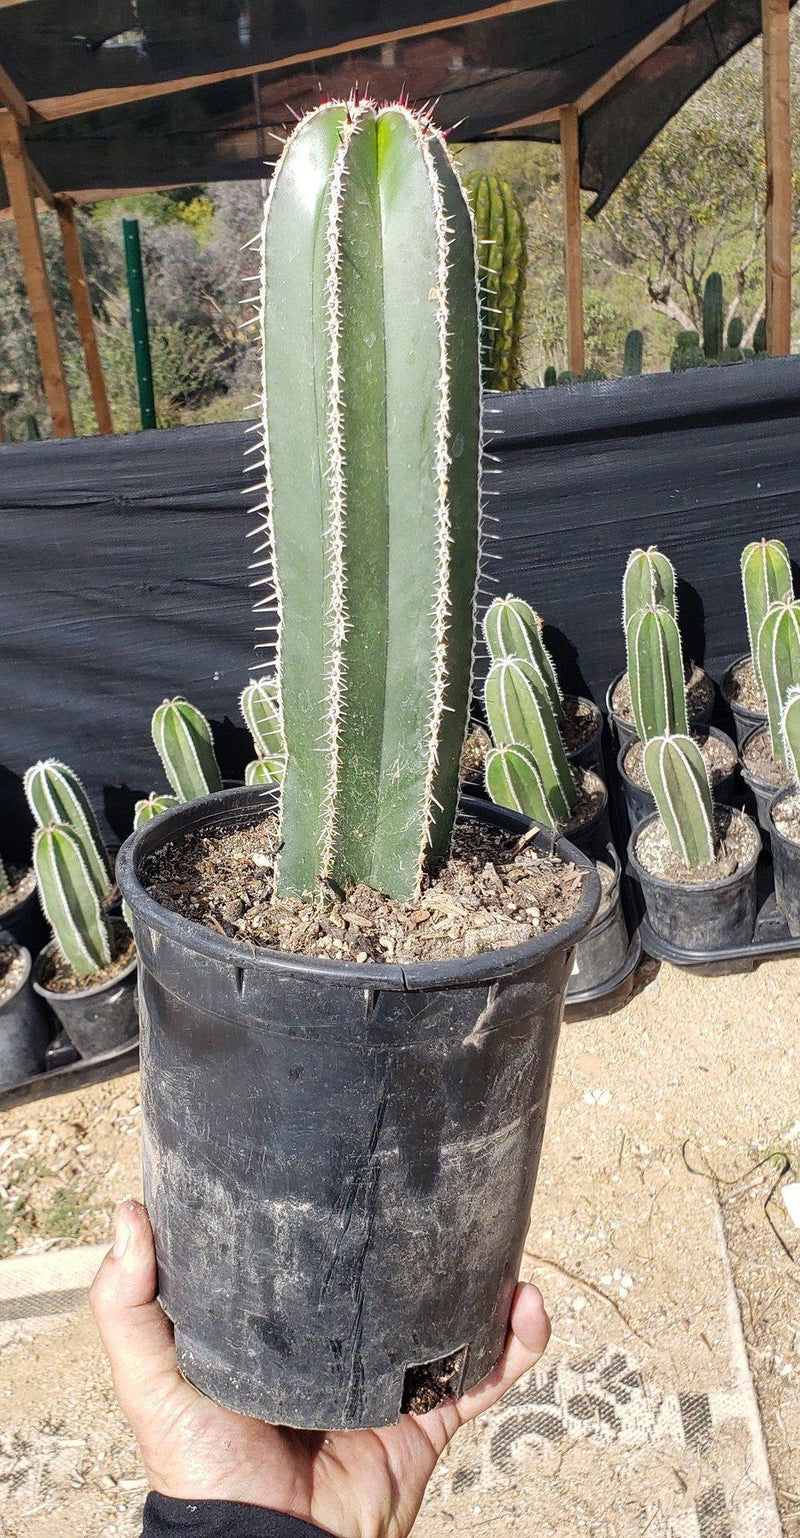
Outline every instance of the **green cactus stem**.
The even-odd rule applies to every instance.
[[[509,594],[503,598],[495,598],[486,613],[483,626],[486,643],[493,662],[507,656],[523,658],[536,669],[545,684],[556,719],[561,724],[564,715],[563,700],[553,661],[543,642],[541,617],[526,602]]]
[[[699,332],[692,330],[679,333],[671,359],[670,366],[671,372],[677,372],[704,366],[706,360],[700,342]]]
[[[703,296],[703,352],[707,361],[719,361],[723,348],[724,326],[723,299],[723,281],[719,272],[711,272],[706,280]]]
[[[793,578],[788,550],[781,540],[762,540],[748,543],[743,551],[740,563],[749,642],[755,678],[759,688],[763,688],[758,657],[758,636],[768,609],[774,603],[793,596]]]
[[[0,858],[0,893],[5,891],[10,887],[10,882],[5,865]]]
[[[502,657],[492,665],[485,683],[484,698],[487,717],[494,744],[499,747],[513,744],[527,748],[534,758],[548,802],[559,823],[567,821],[578,799],[578,791],[559,731],[547,688],[536,668],[522,658]]]
[[[623,370],[623,377],[638,376],[642,374],[643,362],[643,349],[644,341],[642,331],[634,328],[626,336],[624,347]]]
[[[734,350],[740,349],[742,345],[744,330],[744,324],[741,316],[735,315],[730,321],[727,332],[727,345],[729,349]]]
[[[151,727],[153,741],[173,791],[180,802],[191,802],[222,788],[222,781],[214,750],[211,729],[206,716],[181,696],[163,701],[154,711]]]
[[[759,320],[755,328],[753,335],[753,351],[756,356],[767,355],[767,325],[766,316],[762,316]]]
[[[154,818],[182,803],[176,796],[153,792],[145,799],[138,800],[135,805],[134,814],[134,829],[138,829]]]
[[[543,387],[550,388],[556,386],[558,382],[558,374],[554,365],[549,365],[544,369],[543,380]]]
[[[664,607],[677,620],[676,583],[676,574],[671,562],[655,546],[634,549],[629,556],[623,579],[623,629],[627,630],[630,619],[638,610],[653,606]]]
[[[628,677],[633,713],[639,739],[644,743],[657,736],[688,733],[688,724],[683,661],[680,634],[676,621],[668,610],[657,605],[633,613],[626,631]]]
[[[284,772],[286,753],[280,714],[277,680],[269,678],[251,680],[240,697],[240,709],[251,734],[258,757],[256,762],[263,762],[268,781],[281,780]],[[245,783],[262,783],[259,779]]]
[[[800,786],[800,686],[792,686],[787,693],[781,720],[781,732],[783,740],[785,761],[790,768],[795,787]]]
[[[510,391],[521,388],[521,357],[527,260],[526,229],[520,202],[510,184],[491,173],[478,173],[465,184],[474,219],[482,293],[481,316],[483,378],[486,389]]]
[[[800,684],[800,602],[788,596],[770,606],[759,630],[757,648],[759,670],[767,706],[768,721],[773,755],[776,760],[785,761],[785,745],[781,728],[783,710],[791,688]]]
[[[672,849],[688,869],[709,863],[714,859],[715,849],[713,800],[706,767],[698,746],[687,734],[656,736],[644,746],[644,771]]]
[[[579,373],[568,369],[560,372],[557,379],[557,385],[573,385],[583,383],[583,376]]]
[[[460,757],[467,730],[479,547],[480,339],[476,258],[470,211],[444,140],[427,117],[407,108],[352,101],[325,104],[302,120],[287,142],[271,182],[263,229],[262,330],[263,335],[265,539],[271,625],[276,635],[280,709],[287,753],[282,799],[277,892],[313,895],[324,881],[341,890],[360,881],[399,900],[417,894],[426,867],[448,856],[457,805]]]
[[[279,784],[283,773],[284,765],[283,761],[256,759],[246,764],[244,777],[246,786],[262,786],[274,788],[276,784]]]
[[[24,790],[29,807],[38,826],[44,826],[52,823],[65,824],[73,829],[79,841],[101,898],[107,896],[112,886],[110,863],[97,820],[80,779],[68,766],[53,758],[37,762],[26,771],[24,778]]]
[[[111,962],[113,953],[111,928],[102,908],[102,899],[86,858],[84,849],[74,829],[66,824],[53,823],[36,829],[33,850],[33,861],[41,903],[59,949],[78,977],[89,978]]]
[[[489,749],[485,763],[485,782],[487,791],[494,804],[516,811],[548,828],[556,829],[557,822],[546,793],[543,778],[529,749],[519,744],[507,744]]]

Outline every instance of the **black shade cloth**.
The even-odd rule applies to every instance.
[[[236,704],[255,654],[246,564],[250,556],[248,498],[241,495],[245,426],[235,423],[122,436],[0,446],[0,627],[4,664],[0,790],[0,849],[21,858],[29,830],[20,808],[19,776],[35,758],[55,754],[78,770],[119,837],[130,830],[133,795],[167,787],[149,734],[151,711],[166,694],[185,693],[213,719],[223,773],[236,777],[252,752]],[[623,666],[620,585],[627,552],[637,544],[656,543],[672,557],[682,580],[679,594],[686,649],[716,675],[747,646],[738,568],[740,551],[750,537],[780,537],[800,555],[800,358],[489,397],[487,424],[503,432],[492,444],[501,474],[490,479],[499,537],[487,568],[499,591],[520,593],[543,613],[565,687],[601,698],[610,679]]]
[[[526,117],[573,103],[651,33],[687,9],[683,0],[552,0],[498,15],[494,0],[198,0],[21,0],[0,8],[0,62],[26,98],[60,120],[34,124],[26,135],[36,163],[53,190],[86,197],[92,193],[264,175],[264,160],[278,151],[274,133],[326,95],[346,95],[357,85],[390,100],[405,88],[413,102],[433,102],[437,122],[463,140],[477,141]],[[593,209],[600,207],[654,136],[703,82],[760,29],[760,0],[716,0],[645,59],[581,119],[582,185],[597,194]],[[236,70],[240,77],[123,105],[107,105],[108,94]],[[551,123],[510,128],[511,137],[555,139],[558,125]],[[267,63],[276,67],[257,77],[251,72]],[[0,207],[9,201],[0,175]],[[394,36],[408,28],[422,28],[415,36]]]
[[[294,1517],[239,1502],[215,1501],[181,1501],[152,1493],[148,1496],[144,1509],[142,1538],[316,1538],[324,1538],[324,1530]]]

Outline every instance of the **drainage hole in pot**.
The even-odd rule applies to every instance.
[[[408,1366],[405,1373],[401,1406],[401,1412],[423,1414],[435,1408],[444,1401],[458,1394],[466,1364],[467,1346],[456,1352],[430,1362]]]

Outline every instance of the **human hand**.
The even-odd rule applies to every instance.
[[[340,1538],[407,1538],[437,1460],[459,1427],[490,1407],[543,1355],[551,1329],[538,1288],[527,1283],[517,1286],[505,1350],[495,1369],[474,1390],[423,1415],[404,1414],[399,1423],[382,1429],[325,1433],[271,1426],[219,1407],[186,1381],[178,1367],[171,1325],[156,1298],[156,1259],[151,1227],[144,1206],[129,1200],[119,1209],[114,1246],[99,1269],[90,1293],[92,1311],[110,1360],[117,1397],[137,1438],[152,1489],[175,1499],[237,1501],[284,1512],[314,1523]]]

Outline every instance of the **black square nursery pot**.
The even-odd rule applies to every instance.
[[[306,959],[231,940],[164,909],[148,896],[137,878],[143,858],[190,831],[241,825],[263,813],[263,790],[248,788],[220,793],[154,818],[127,841],[118,860],[118,881],[132,912],[139,957],[145,1198],[156,1238],[160,1299],[174,1324],[179,1361],[186,1376],[218,1402],[271,1422],[320,1429],[378,1426],[396,1421],[417,1367],[447,1363],[451,1393],[469,1389],[493,1367],[503,1346],[534,1188],[559,1029],[575,945],[588,930],[600,899],[599,880],[589,860],[560,838],[554,848],[585,875],[576,914],[551,933],[516,947],[460,961],[387,966]],[[517,833],[530,824],[483,802],[466,801],[470,815]],[[536,846],[549,851],[553,836],[541,831]]]

